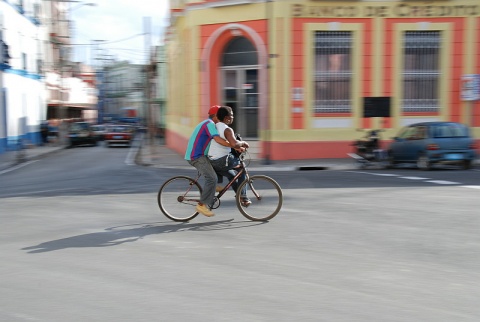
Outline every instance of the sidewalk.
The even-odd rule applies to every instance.
[[[347,156],[345,158],[329,159],[284,160],[281,161],[251,160],[247,167],[253,171],[285,171],[308,170],[325,170],[332,169],[341,170],[358,169],[359,165],[351,158]],[[193,169],[183,158],[183,156],[172,150],[164,145],[162,139],[156,139],[151,146],[146,139],[140,139],[135,160],[138,165],[148,166],[157,168],[188,169]],[[25,162],[36,160],[65,148],[65,146],[59,145],[46,145],[44,146],[35,146],[23,150],[25,154],[21,155],[18,151],[10,151],[0,154],[0,172],[1,172]],[[474,167],[479,167],[480,161],[478,158],[474,161]],[[370,167],[375,169],[375,166]]]
[[[327,170],[331,169],[340,170],[354,170],[359,169],[360,164],[346,154],[345,158],[308,159],[296,160],[275,160],[267,163],[265,160],[252,160],[247,164],[250,171],[291,171],[314,170]],[[137,164],[159,168],[188,169],[193,168],[183,158],[183,156],[165,146],[161,139],[156,139],[154,144],[150,145],[145,139],[137,156]],[[376,164],[370,164],[367,169],[381,169],[383,166]],[[480,165],[480,159],[476,158],[473,162],[472,168],[478,168]],[[413,165],[405,165],[408,166],[415,166]]]
[[[56,152],[65,148],[65,146],[61,145],[45,145],[43,146],[34,146],[24,149],[20,151],[8,151],[0,154],[0,172],[26,162],[34,160],[39,159],[49,154]]]
[[[339,169],[356,169],[358,166],[352,158],[346,156],[346,158],[330,159],[287,160],[266,162],[266,160],[251,160],[248,166],[249,170],[272,171],[316,170]],[[165,146],[161,139],[156,139],[154,144],[150,145],[146,140],[144,140],[136,160],[137,164],[159,168],[192,169],[192,166],[187,163],[183,156]]]

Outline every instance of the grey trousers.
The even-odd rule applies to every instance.
[[[200,202],[210,207],[213,205],[214,198],[215,194],[215,188],[217,180],[217,175],[210,162],[206,156],[202,156],[194,160],[188,160],[188,163],[196,168],[199,172],[205,179],[205,184],[204,184],[202,193],[200,198]]]

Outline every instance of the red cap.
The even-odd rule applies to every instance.
[[[215,115],[220,107],[219,105],[215,105],[211,107],[208,112],[208,115]]]

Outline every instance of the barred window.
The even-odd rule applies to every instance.
[[[314,78],[315,100],[314,113],[346,113],[351,112],[351,86],[352,72],[351,68],[352,36],[352,32],[324,31],[315,31],[315,74]]]
[[[403,112],[435,112],[439,110],[439,101],[440,55],[441,35],[439,31],[407,31],[404,35],[404,48],[403,81],[402,108]]]

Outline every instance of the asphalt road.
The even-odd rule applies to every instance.
[[[165,179],[176,174],[195,174],[178,171],[128,165],[128,149],[97,146],[66,150],[0,176],[0,321],[349,321],[480,321],[480,281],[479,192],[480,172],[447,169],[424,172],[415,169],[269,172],[283,188],[285,197],[284,207],[278,216],[268,223],[249,222],[235,208],[233,195],[225,197],[214,218],[198,217],[188,223],[171,222],[161,214],[156,203],[156,190]]]

